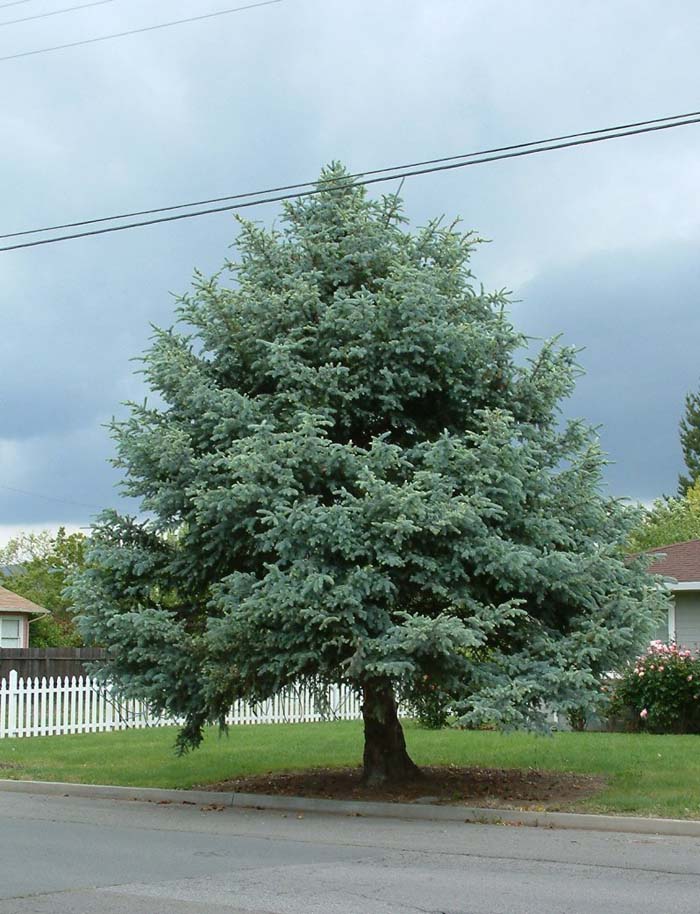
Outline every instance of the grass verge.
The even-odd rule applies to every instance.
[[[362,733],[359,721],[314,724],[264,725],[232,728],[228,737],[209,730],[201,748],[183,757],[176,757],[173,747],[176,730],[167,728],[99,734],[0,740],[0,777],[119,785],[188,788],[256,774],[355,765],[361,757]],[[405,726],[410,753],[419,765],[447,765],[538,769],[604,776],[607,785],[601,792],[574,803],[547,807],[590,812],[700,819],[700,736],[657,736],[642,734],[560,733],[547,737],[524,733],[506,734],[452,730],[426,731],[408,722]]]

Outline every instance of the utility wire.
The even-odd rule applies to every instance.
[[[208,19],[283,2],[283,0],[261,0],[244,6],[222,10],[187,18],[139,28],[127,31],[90,38],[68,43],[19,53],[0,57],[0,62],[72,48],[157,30]]]
[[[93,0],[93,2],[38,14],[12,20],[0,21],[0,26],[4,26],[42,19],[74,11],[102,5],[113,2],[115,0]]]
[[[23,4],[31,0],[12,0],[12,2],[6,3],[0,5],[0,9],[2,9],[14,6]]]
[[[554,143],[493,155],[481,155],[475,158],[426,167],[397,166],[397,169],[404,168],[391,174],[354,181],[352,176],[345,176],[338,180],[316,182],[316,186],[309,190],[266,196],[259,195],[274,193],[274,189],[239,195],[243,197],[257,196],[260,198],[229,205],[128,223],[0,247],[1,252],[38,246],[131,229],[151,225],[177,221],[212,214],[233,211],[263,204],[316,195],[324,192],[344,190],[351,181],[356,186],[365,186],[403,178],[445,171],[480,164],[522,157],[555,150],[586,145],[624,137],[638,135],[700,123],[700,116],[631,130],[617,131],[559,143]],[[306,182],[303,186],[308,186],[312,182]]]
[[[634,128],[673,121],[685,120],[694,117],[700,117],[700,110],[687,113],[591,130],[483,150],[410,163],[351,174],[348,178],[355,179],[390,173],[406,168],[415,168],[532,147],[577,138],[605,134],[615,131],[627,131]],[[268,188],[262,191],[236,194],[125,213],[22,231],[0,234],[0,240],[65,229],[85,226],[124,219],[169,212],[176,210],[247,198],[267,194],[313,187],[324,182],[317,180]]]
[[[100,506],[93,504],[74,501],[16,488],[3,485],[0,485],[0,489],[13,493],[31,497],[35,497],[50,501],[76,506],[101,510]]]

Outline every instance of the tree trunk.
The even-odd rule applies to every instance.
[[[396,703],[391,683],[386,680],[368,680],[363,683],[363,713],[364,729],[363,782],[367,784],[397,783],[418,779],[421,775],[420,770],[410,758],[407,752],[403,731],[397,715]]]

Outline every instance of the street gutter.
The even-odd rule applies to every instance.
[[[604,815],[432,804],[423,802],[401,803],[338,800],[220,791],[167,789],[0,779],[0,791],[49,796],[74,797],[146,802],[158,804],[179,804],[313,814],[332,814],[356,817],[391,818],[404,820],[450,822],[604,831],[691,837],[700,838],[700,820],[691,820]]]

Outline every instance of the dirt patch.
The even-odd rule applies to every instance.
[[[557,808],[574,803],[601,790],[606,785],[603,777],[528,769],[504,769],[473,767],[423,767],[423,777],[418,781],[395,786],[366,786],[361,784],[361,768],[317,769],[301,772],[277,773],[233,779],[206,786],[210,790],[227,790],[239,792],[337,799],[472,805],[486,807],[513,806],[520,808],[544,807]]]

